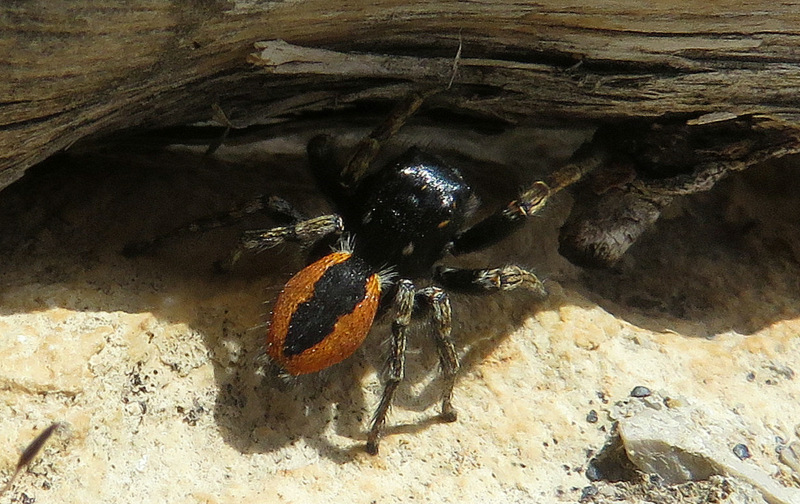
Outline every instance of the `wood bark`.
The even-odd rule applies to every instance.
[[[698,117],[707,113],[761,114],[800,125],[800,3],[762,0],[694,2],[676,0],[648,3],[629,0],[513,2],[509,0],[400,2],[393,0],[365,2],[221,0],[38,1],[4,3],[0,10],[0,188],[19,177],[27,167],[76,142],[126,128],[155,128],[211,118],[216,103],[237,126],[287,116],[298,111],[342,107],[356,100],[396,98],[411,85],[447,85],[452,77],[456,53],[460,53],[451,92],[440,96],[438,105],[475,116],[565,124],[606,122],[629,118]]]

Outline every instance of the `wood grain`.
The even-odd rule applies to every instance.
[[[78,141],[126,128],[154,128],[210,118],[215,102],[239,125],[302,110],[347,106],[348,101],[397,97],[407,83],[448,83],[460,40],[461,58],[452,93],[438,105],[478,116],[564,124],[604,122],[633,117],[696,116],[709,112],[762,113],[796,124],[800,108],[800,3],[759,0],[697,3],[673,0],[645,5],[637,1],[603,0],[596,2],[430,1],[328,2],[320,0],[272,1],[158,0],[53,2],[43,0],[11,3],[0,7],[0,188],[19,177],[27,167]],[[326,49],[313,72],[308,63],[255,66],[247,62],[256,42],[283,40],[303,50]],[[370,65],[338,66],[342,58]]]

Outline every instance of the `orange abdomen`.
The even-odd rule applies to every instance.
[[[352,355],[365,339],[372,325],[379,304],[381,288],[379,275],[367,263],[347,252],[335,252],[311,264],[296,274],[285,286],[275,304],[267,340],[267,353],[271,359],[292,376],[316,372],[339,362]]]

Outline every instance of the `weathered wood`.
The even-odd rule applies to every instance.
[[[210,118],[216,102],[237,125],[298,110],[341,106],[350,100],[397,96],[400,82],[447,84],[460,39],[463,47],[452,94],[439,105],[512,121],[527,119],[554,122],[598,122],[622,118],[679,115],[690,117],[710,112],[761,113],[797,123],[800,105],[800,3],[759,0],[698,3],[673,0],[651,4],[631,1],[568,2],[549,0],[535,3],[430,1],[409,3],[396,1],[335,3],[319,0],[291,2],[136,0],[122,4],[110,1],[38,2],[0,6],[0,188],[16,178],[29,166],[83,138],[124,128],[165,126]],[[308,49],[322,47],[336,52],[314,53],[320,61],[292,62],[258,68],[247,62],[256,42],[280,40]],[[360,65],[337,65],[348,58]]]

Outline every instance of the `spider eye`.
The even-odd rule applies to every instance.
[[[335,252],[309,265],[289,280],[276,301],[267,340],[267,352],[271,359],[292,376],[316,372],[346,359],[362,344],[370,329],[378,307],[381,291],[380,275],[366,263],[348,252]]]

